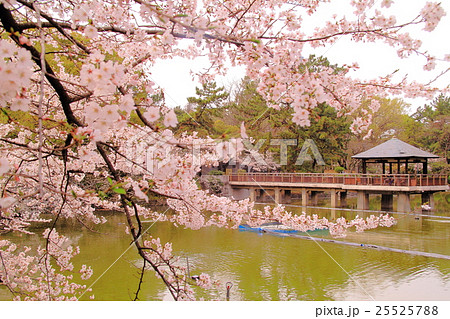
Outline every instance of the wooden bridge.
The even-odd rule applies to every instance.
[[[302,197],[302,205],[305,206],[317,204],[317,193],[327,191],[331,192],[331,208],[346,206],[347,191],[357,192],[357,208],[363,210],[369,209],[369,194],[381,194],[381,209],[387,211],[393,211],[393,197],[397,195],[397,211],[410,212],[410,194],[422,194],[422,204],[427,203],[430,207],[434,207],[433,193],[449,190],[447,175],[432,175],[428,174],[422,175],[400,174],[331,174],[309,173],[251,173],[249,174],[235,174],[227,176],[231,188],[248,188],[252,200],[257,200],[257,190],[261,194],[267,190],[274,190],[274,201],[279,203],[290,198],[292,192],[301,191]]]

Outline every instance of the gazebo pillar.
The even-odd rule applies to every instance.
[[[365,174],[367,173],[367,164],[365,159],[363,159],[362,162],[362,173]]]
[[[426,158],[423,164],[423,174],[428,174],[428,162]]]

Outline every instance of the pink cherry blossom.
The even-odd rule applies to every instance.
[[[16,111],[20,110],[21,111],[28,111],[29,109],[30,100],[26,98],[16,98],[11,101],[11,107],[10,105],[11,110]]]
[[[173,109],[170,109],[165,115],[164,120],[163,122],[166,127],[176,127],[176,126],[178,122],[176,115]]]
[[[6,173],[10,170],[10,165],[8,160],[4,158],[0,158],[0,175],[2,175]]]
[[[292,121],[300,126],[309,126],[310,124],[309,115],[309,111],[306,110],[302,108],[301,108],[295,112]]]
[[[425,21],[425,25],[424,30],[429,31],[429,32],[434,30],[443,16],[447,15],[446,14],[442,7],[441,8],[440,3],[432,2],[427,2],[425,6],[421,11],[422,16]]]
[[[121,98],[120,109],[121,110],[125,111],[128,115],[129,114],[135,109],[135,105],[134,100],[132,94],[129,94],[125,95]]]
[[[393,0],[382,0],[381,5],[381,7],[384,7],[389,8],[393,2]]]
[[[160,111],[158,107],[154,107],[152,106],[148,108],[147,108],[144,114],[145,118],[150,122],[152,123],[156,121],[160,118]]]
[[[90,25],[87,25],[84,30],[84,34],[89,38],[94,39],[98,37],[98,33],[96,28],[94,26]]]
[[[0,198],[0,209],[3,209],[8,208],[18,201],[15,198],[11,197],[3,197],[5,198]]]

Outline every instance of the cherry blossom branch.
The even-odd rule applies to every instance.
[[[51,84],[55,91],[58,95],[64,112],[69,124],[74,124],[78,126],[84,126],[74,115],[70,105],[71,99],[68,95],[64,87],[61,83],[57,78],[52,68],[46,62],[43,69],[40,70],[45,73],[47,81]],[[41,65],[41,61],[40,54],[34,47],[21,43],[20,39],[15,33],[19,29],[17,23],[9,10],[5,8],[3,2],[0,5],[0,19],[2,23],[5,30],[10,30],[12,31],[9,35],[12,40],[19,46],[26,49],[31,53],[33,61],[39,66]]]
[[[150,4],[145,1],[141,0],[134,0],[135,2],[147,7],[164,20],[165,18],[171,22],[175,25],[179,25],[188,31],[194,34],[200,30],[205,32],[208,30],[201,30],[200,28],[189,25],[180,21],[174,17],[159,11],[159,10],[155,9],[155,6]],[[217,36],[206,33],[203,36],[204,38],[212,40],[217,40],[223,42],[234,44],[238,46],[242,46],[245,44],[241,42],[226,36]],[[189,36],[181,34],[177,34],[170,32],[175,36],[181,38],[185,38]],[[192,36],[188,38],[193,38]]]
[[[132,234],[134,244],[138,250],[140,256],[148,262],[163,281],[168,288],[174,300],[178,299],[177,293],[177,289],[168,281],[159,267],[149,259],[139,241],[141,237],[142,231],[142,226],[140,223],[139,216],[136,205],[132,199],[125,195],[120,194],[121,201],[124,212],[126,216],[127,222],[130,229],[130,233]],[[109,170],[116,182],[121,182],[121,179],[116,170],[109,159],[102,145],[98,143],[97,145],[97,149],[107,165]],[[128,208],[127,202],[132,204],[135,211],[134,215],[138,222],[138,227],[137,230],[131,218],[131,215]]]
[[[48,154],[42,158],[52,156],[64,156],[64,154],[59,154],[55,152],[58,151],[64,151],[71,147],[74,144],[71,144],[64,147],[51,149],[51,151],[48,151],[42,150],[43,153]],[[37,148],[33,148],[26,144],[13,141],[9,140],[5,138],[0,138],[0,141],[4,141],[4,142],[24,148],[28,150],[37,152],[40,150]],[[32,159],[34,160],[28,159],[22,159],[29,162],[39,160],[37,159]],[[67,155],[68,158],[71,158],[75,159],[76,157],[72,155]]]
[[[125,35],[134,35],[136,34],[135,30],[127,30],[119,27],[113,26],[98,26],[97,29],[98,32],[111,32],[120,34]],[[18,25],[18,31],[22,31],[37,28],[37,24],[32,22],[25,22],[27,23],[22,23]],[[62,29],[73,30],[72,25],[66,22],[57,22],[58,27]],[[148,35],[162,35],[164,32],[164,30],[153,30],[145,29],[144,32]],[[54,28],[55,24],[43,22],[42,25],[43,28]],[[187,38],[187,35],[174,32],[173,35],[180,38]],[[154,28],[158,28],[158,26],[140,26],[138,27]],[[194,38],[193,36],[188,38]]]
[[[251,8],[258,0],[253,0],[247,7],[243,12],[242,14],[237,20],[235,24],[232,29],[231,28],[230,34],[232,34],[238,25],[240,21],[241,21]]]
[[[5,285],[11,293],[14,296],[18,294],[11,286],[9,278],[8,271],[7,267],[6,267],[2,252],[1,250],[0,252],[0,257],[2,264],[4,275],[4,276],[6,279],[6,281],[1,280],[2,278],[0,277],[0,285]]]
[[[146,264],[147,262],[145,258],[143,261],[143,265],[140,271],[140,273],[138,285],[137,289],[135,293],[134,301],[140,300],[139,299],[139,292],[141,291],[141,287],[143,282],[145,272]]]
[[[28,2],[23,0],[17,0],[17,1],[30,9],[35,11],[39,10],[39,11],[38,15],[43,17],[48,21],[51,26],[55,28],[65,37],[89,55],[90,51],[88,48],[78,41],[65,32],[66,31],[62,28],[60,23],[55,21],[51,16],[43,12],[39,9],[36,7],[35,2],[31,3]],[[40,25],[40,19],[38,19],[38,22],[37,27],[41,29],[42,25]],[[21,30],[20,26],[17,30]]]
[[[426,84],[424,85],[426,86],[430,85],[436,81],[440,78],[445,74],[450,71],[450,68],[447,68],[447,69],[443,71],[434,78],[431,80]]]

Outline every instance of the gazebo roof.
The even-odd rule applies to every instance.
[[[396,138],[391,138],[393,139],[387,141],[368,150],[358,154],[352,156],[352,158],[361,159],[390,159],[397,158],[395,159],[410,158],[440,158],[438,156],[426,151],[424,151],[400,140]]]

